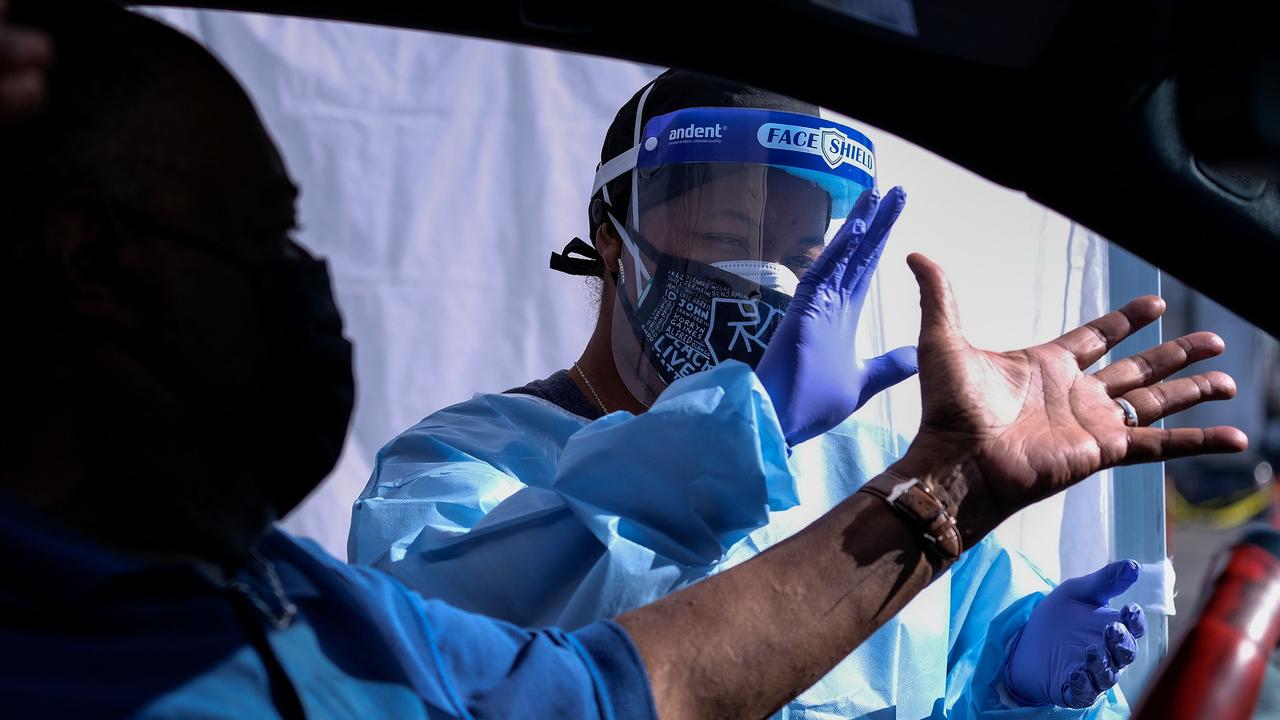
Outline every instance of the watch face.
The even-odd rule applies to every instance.
[[[883,499],[926,538],[925,549],[934,556],[946,561],[958,559],[963,550],[963,543],[954,519],[941,501],[925,484],[914,478],[900,481],[888,476],[882,476],[863,486],[867,491]]]

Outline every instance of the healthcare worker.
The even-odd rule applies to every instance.
[[[861,374],[841,372],[853,347],[858,315],[888,233],[906,201],[900,188],[878,196],[874,145],[865,135],[789,98],[693,73],[669,70],[635,95],[618,113],[605,142],[589,209],[594,246],[575,239],[551,264],[564,272],[601,277],[603,296],[596,330],[578,363],[545,379],[504,393],[486,394],[436,412],[385,445],[369,483],[354,507],[348,559],[385,569],[424,595],[525,625],[557,624],[571,629],[640,606],[755,555],[813,522],[895,461],[888,432],[847,417],[876,393],[916,372],[915,348],[902,348],[860,364]],[[1122,560],[1055,589],[1030,565],[988,536],[837,667],[780,711],[783,718],[1108,717],[1128,712],[1114,687],[1119,671],[1134,659],[1145,622],[1140,607],[1110,608],[1107,602],[1137,580],[1138,564]],[[858,247],[838,288],[816,281],[828,246]],[[847,312],[833,316],[811,311],[830,292],[843,294]],[[763,436],[780,424],[788,451],[777,455]],[[743,444],[743,427],[762,441]],[[768,352],[784,345],[800,352]]]

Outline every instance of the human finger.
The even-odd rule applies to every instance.
[[[1118,310],[1108,313],[1077,328],[1052,341],[1074,355],[1080,369],[1085,369],[1101,358],[1112,348],[1133,333],[1161,316],[1166,308],[1165,302],[1157,296],[1149,295],[1132,300]]]
[[[1091,645],[1087,648],[1084,666],[1099,694],[1109,689],[1115,685],[1118,679],[1117,669],[1112,665],[1109,655],[1101,650],[1097,645]]]
[[[1139,572],[1139,565],[1136,560],[1125,559],[1112,562],[1089,574],[1071,578],[1062,582],[1059,588],[1066,596],[1078,601],[1100,606],[1106,605],[1110,600],[1126,591],[1136,582]]]
[[[1121,611],[1121,620],[1135,639],[1140,639],[1145,635],[1147,626],[1145,614],[1141,607],[1136,603],[1128,603]]]
[[[892,350],[885,354],[864,362],[866,370],[866,381],[858,401],[859,408],[878,393],[918,373],[919,367],[916,346],[906,346]]]
[[[1117,672],[1130,664],[1136,659],[1138,652],[1136,640],[1122,622],[1112,622],[1104,631],[1104,643],[1113,667]]]
[[[1236,395],[1236,385],[1230,376],[1217,370],[1204,374],[1181,378],[1136,389],[1124,394],[1123,399],[1129,402],[1137,413],[1139,424],[1145,426],[1206,401],[1228,400]]]
[[[841,285],[844,290],[855,295],[865,296],[870,281],[881,257],[891,229],[905,207],[906,193],[900,186],[895,186],[886,195],[880,203],[862,241],[855,251],[841,280]]]
[[[1123,465],[1157,461],[1194,455],[1239,452],[1247,448],[1248,440],[1244,433],[1236,428],[1227,425],[1208,428],[1186,428],[1164,429],[1148,427],[1129,428],[1127,448],[1123,456],[1116,464]]]
[[[861,243],[880,203],[880,196],[876,190],[868,189],[859,196],[842,227],[813,264],[805,273],[801,281],[819,285],[833,282],[837,282],[850,261],[851,255]]]
[[[1221,354],[1226,346],[1219,336],[1210,332],[1197,332],[1162,343],[1137,354],[1112,363],[1094,373],[1094,377],[1105,385],[1110,395],[1116,397],[1135,389],[1163,380],[1193,363]]]
[[[906,259],[908,265],[915,277],[920,290],[921,300],[921,337],[930,331],[943,330],[949,333],[958,333],[960,329],[959,313],[950,284],[942,270],[936,263],[920,253],[911,253]]]
[[[1084,665],[1079,665],[1074,668],[1070,674],[1063,690],[1062,706],[1067,708],[1078,709],[1086,708],[1092,705],[1096,700],[1101,691],[1096,688],[1094,681],[1090,676]]]

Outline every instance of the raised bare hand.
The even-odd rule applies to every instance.
[[[1227,374],[1216,372],[1160,382],[1197,361],[1220,354],[1225,348],[1221,338],[1207,331],[1183,336],[1090,373],[1084,372],[1123,339],[1162,315],[1166,304],[1156,296],[1144,296],[1050,342],[1021,350],[994,353],[972,347],[962,335],[955,302],[942,269],[922,255],[914,254],[907,259],[921,289],[922,323],[919,347],[920,376],[924,406],[920,431],[908,454],[893,470],[916,475],[915,468],[937,467],[940,460],[953,469],[949,476],[930,480],[951,503],[967,547],[1014,512],[1108,467],[1206,453],[1237,452],[1248,446],[1243,432],[1231,427],[1164,429],[1147,427],[1159,419],[1206,401],[1233,398],[1236,386]],[[1139,427],[1127,427],[1117,397],[1129,401],[1138,413]]]

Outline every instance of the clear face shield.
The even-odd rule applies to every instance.
[[[648,405],[673,381],[733,358],[755,367],[787,307],[800,279],[844,221],[857,198],[875,183],[872,143],[856,130],[822,118],[785,112],[734,108],[690,108],[650,119],[636,140],[630,207],[625,225],[611,212],[608,220],[624,243],[612,321],[613,353],[619,374],[637,399]],[[626,172],[610,163],[600,171]],[[612,179],[597,175],[598,188]]]

